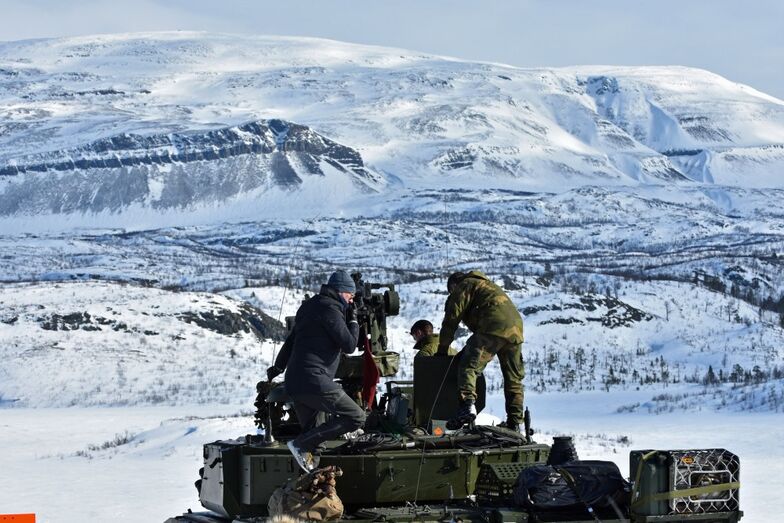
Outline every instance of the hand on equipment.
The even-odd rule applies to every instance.
[[[357,309],[355,305],[353,303],[348,307],[347,314],[347,323],[351,323],[354,322],[358,323]]]
[[[269,382],[272,382],[274,378],[278,376],[284,372],[284,370],[274,365],[270,367],[266,370],[267,376]]]

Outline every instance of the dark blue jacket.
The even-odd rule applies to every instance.
[[[274,364],[280,368],[286,368],[285,387],[288,395],[305,394],[317,394],[324,391],[339,389],[339,385],[333,381],[340,361],[340,352],[353,353],[357,345],[359,326],[356,322],[346,325],[346,304],[335,290],[327,285],[323,285],[319,294],[305,301],[297,311],[294,328],[287,338]]]

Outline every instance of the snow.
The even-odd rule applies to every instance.
[[[0,442],[5,450],[2,464],[5,472],[0,478],[4,512],[35,512],[39,522],[115,521],[119,522],[162,521],[189,509],[201,510],[193,483],[202,464],[201,444],[256,432],[246,406],[213,406],[40,409],[5,409],[0,420]],[[742,485],[741,502],[745,522],[756,523],[776,521],[780,512],[779,494],[784,484],[771,459],[784,455],[782,440],[772,428],[781,424],[778,416],[770,414],[728,415],[708,412],[649,415],[615,415],[613,405],[633,398],[623,394],[598,393],[527,395],[539,442],[550,443],[553,435],[573,435],[580,458],[613,460],[628,475],[628,452],[633,449],[726,448],[740,456]],[[490,407],[497,415],[504,399],[497,395],[490,399]]]
[[[2,299],[2,322],[0,326],[4,363],[0,368],[0,399],[36,407],[100,405],[227,403],[252,396],[253,390],[246,387],[268,364],[276,343],[270,340],[261,341],[251,332],[239,331],[231,336],[215,332],[182,319],[187,314],[239,312],[238,303],[222,296],[202,293],[177,293],[120,284],[73,282],[75,283],[5,286]],[[57,323],[56,317],[85,313],[90,316],[54,329],[45,323]]]
[[[208,418],[220,414],[235,414],[237,408],[224,406],[189,408],[158,407],[74,409],[5,409],[0,427],[0,441],[8,451],[2,460],[5,473],[0,481],[3,492],[3,513],[36,512],[38,522],[116,521],[162,521],[198,503],[194,483],[202,460],[201,443],[225,438],[226,434],[243,431],[253,421],[246,416],[239,418]],[[90,450],[91,445],[97,447],[128,437],[132,438],[128,443],[102,450]],[[207,419],[188,419],[195,415]]]

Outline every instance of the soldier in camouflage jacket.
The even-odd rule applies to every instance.
[[[425,356],[432,356],[437,353],[439,344],[439,334],[433,332],[433,324],[427,320],[422,319],[414,323],[410,329],[410,333],[415,341],[414,350],[417,351],[415,358]],[[456,351],[451,346],[448,350],[448,355],[455,355]]]
[[[504,380],[504,388],[507,418],[505,425],[517,429],[523,420],[523,387],[524,367],[521,354],[521,345],[523,341],[523,322],[518,310],[504,291],[481,272],[476,270],[468,273],[453,273],[447,283],[449,292],[440,334],[438,354],[446,354],[461,320],[473,334],[466,343],[459,360],[458,386],[461,403],[457,418],[466,421],[475,418],[476,379],[493,357],[498,357]]]

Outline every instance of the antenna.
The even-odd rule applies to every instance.
[[[277,320],[281,323],[282,311],[286,296],[292,284],[291,277],[284,288],[279,308],[279,312]],[[296,258],[296,254],[299,249],[303,236],[300,236],[297,241],[294,247],[292,257],[287,267],[287,271],[290,275],[293,262],[292,260]],[[274,365],[278,349],[277,345],[273,345],[273,349],[272,358],[270,363]],[[321,215],[319,212],[313,219],[304,221],[307,223],[311,223],[316,221]]]
[[[432,422],[432,418],[435,407],[438,401],[449,372],[454,362],[459,357],[455,356],[450,358],[450,362],[445,371],[432,405],[427,421],[428,425]],[[413,504],[416,505],[421,479],[422,468],[424,463],[426,444],[423,443],[422,447],[422,451],[418,468],[417,479]],[[444,196],[444,221],[445,225],[448,225],[447,203],[446,196]],[[448,268],[449,256],[449,243],[447,240],[446,245],[446,254],[444,262],[444,268]],[[444,227],[445,234],[448,234],[449,227]]]
[[[265,429],[264,443],[270,445],[277,443],[272,434],[272,404],[268,402],[268,412]],[[286,296],[293,280],[290,277],[284,289],[280,303],[277,321],[281,323],[282,312]],[[296,258],[296,254],[299,249],[303,237],[301,234],[298,238],[294,247],[292,257],[287,268],[289,276],[291,272],[292,260]],[[273,343],[273,353],[269,364],[274,365],[279,347]],[[309,222],[313,222],[321,216],[320,212]],[[261,357],[262,366],[264,360]],[[262,341],[262,350],[264,345]]]
[[[446,240],[445,243],[446,244],[444,264],[444,269],[447,269],[449,262],[449,248],[450,238],[448,233],[449,227],[445,227]],[[447,208],[447,204],[446,197],[444,197],[444,219],[445,225],[449,225],[448,220]]]

